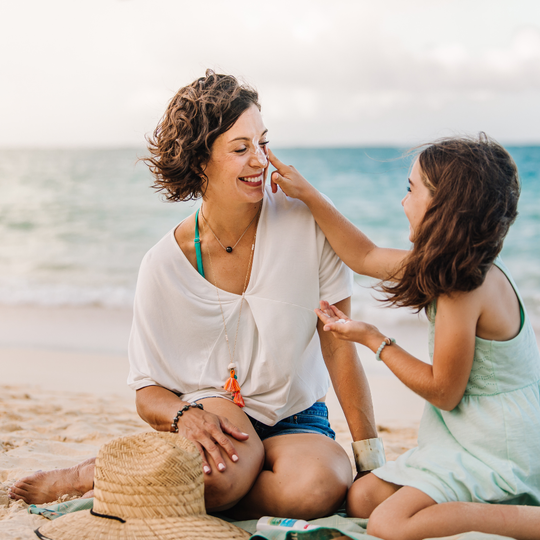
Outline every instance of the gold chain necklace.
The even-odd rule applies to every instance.
[[[213,235],[221,247],[228,253],[232,253],[233,249],[237,246],[242,239],[259,213],[260,210],[257,212],[244,231],[237,241],[232,247],[230,246],[225,247],[221,242],[209,223],[205,218],[202,206],[201,207],[201,214],[204,221],[208,226]]]
[[[236,366],[234,359],[241,316],[247,285],[251,270],[254,252],[257,230],[255,230],[250,253],[249,261],[242,292],[242,296],[236,330],[234,345],[232,351],[228,335],[226,322],[217,284],[217,276],[215,272],[209,248],[206,245],[206,249],[209,260],[212,273],[214,277],[214,287],[215,287],[224,327],[226,340],[230,358],[230,364],[228,365],[229,377],[224,385],[224,389],[233,393],[233,402],[243,408],[245,404],[241,394],[240,386],[237,379],[236,370]],[[260,213],[260,209],[255,216],[256,218]],[[205,218],[205,224],[209,225]]]

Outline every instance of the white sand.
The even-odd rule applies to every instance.
[[[127,366],[126,346],[131,322],[130,310],[108,310],[97,308],[49,308],[9,307],[1,306],[0,314],[0,539],[37,539],[33,530],[45,522],[45,518],[28,514],[26,503],[10,501],[7,496],[7,487],[19,478],[39,469],[45,470],[70,466],[95,455],[102,444],[116,437],[148,429],[135,412],[133,392],[126,386]]]

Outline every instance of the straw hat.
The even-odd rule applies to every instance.
[[[246,539],[250,537],[249,533],[229,523],[207,515],[205,511],[202,459],[192,442],[173,433],[148,432],[114,440],[101,447],[96,460],[95,471],[95,496],[93,510],[74,512],[50,522],[35,531],[39,538],[54,540],[153,540]]]

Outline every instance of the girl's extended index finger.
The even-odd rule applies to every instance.
[[[291,168],[280,161],[274,154],[270,148],[268,150],[268,155],[270,163],[276,168],[281,175],[285,174],[291,170]]]

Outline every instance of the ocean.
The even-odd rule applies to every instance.
[[[133,301],[138,267],[145,252],[180,221],[194,211],[199,203],[166,203],[151,187],[152,179],[144,163],[137,161],[146,154],[144,149],[128,148],[95,150],[0,150],[0,303],[55,306],[93,305],[112,307],[130,307]],[[307,149],[275,149],[275,153],[282,161],[293,165],[320,190],[331,198],[337,207],[379,245],[405,248],[409,247],[407,222],[400,203],[405,195],[410,158],[399,148],[311,148]],[[540,327],[540,147],[508,147],[518,166],[522,182],[519,216],[506,239],[502,256],[517,282],[535,327]],[[359,306],[370,292],[368,279],[357,277],[354,301]]]

